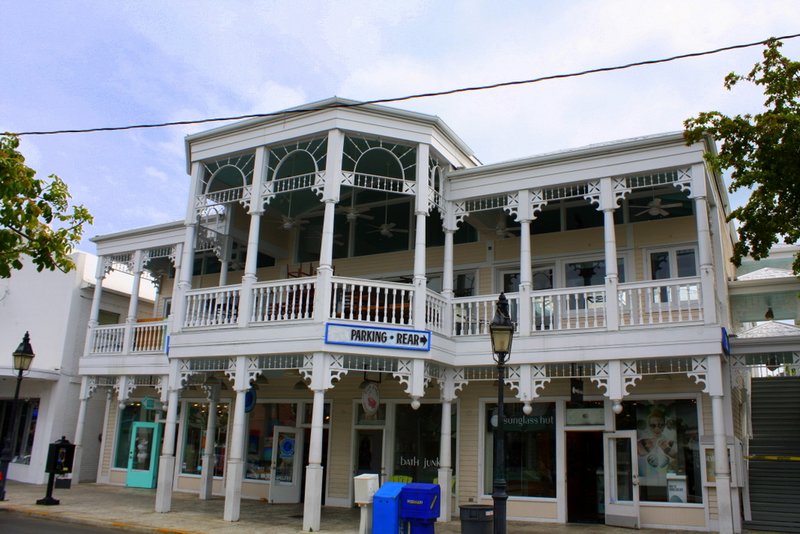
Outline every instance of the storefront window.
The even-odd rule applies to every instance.
[[[245,475],[246,479],[269,480],[271,476],[274,427],[279,426],[295,427],[297,422],[296,404],[290,403],[266,403],[256,405],[249,415],[246,470]]]
[[[393,475],[411,477],[412,482],[420,482],[431,483],[438,477],[441,427],[441,404],[422,404],[417,411],[409,405],[396,405],[395,441],[394,450],[394,462]],[[455,457],[456,445],[455,438],[457,434],[456,419],[456,406],[453,404],[451,424],[452,434],[451,450],[453,454],[452,466],[455,474]]]
[[[303,411],[303,425],[312,425],[313,409],[313,403],[305,403]],[[327,425],[330,424],[330,412],[331,406],[329,402],[325,402],[323,410],[323,425]]]
[[[665,502],[702,503],[701,460],[699,442],[697,405],[694,399],[645,401],[627,401],[623,403],[623,412],[617,416],[616,425],[618,430],[636,430],[640,497],[641,501]]]
[[[199,475],[202,470],[202,458],[205,448],[207,436],[208,404],[204,403],[192,403],[187,410],[181,468],[182,473]],[[213,476],[222,476],[224,471],[228,418],[228,404],[217,404],[217,419],[214,446],[215,462]]]
[[[555,403],[532,403],[533,412],[529,415],[524,415],[522,403],[505,404],[505,474],[508,496],[556,498],[556,453],[555,440],[556,434]],[[484,493],[489,494],[493,492],[494,452],[493,434],[497,425],[496,404],[486,404],[484,412],[484,466]]]
[[[117,468],[127,469],[131,442],[132,427],[134,422],[155,422],[156,418],[156,410],[143,409],[140,402],[135,402],[125,406],[119,413],[119,421],[115,454],[114,459],[114,467]]]
[[[18,403],[16,443],[13,444],[12,458],[11,462],[23,464],[30,464],[30,455],[33,444],[38,415],[39,403],[39,399],[31,399],[27,400],[20,400]],[[7,436],[11,436],[12,414],[12,401],[0,401],[0,435]]]

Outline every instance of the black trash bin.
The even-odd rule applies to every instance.
[[[493,518],[494,510],[493,505],[466,504],[468,505],[460,505],[461,534],[493,534]]]

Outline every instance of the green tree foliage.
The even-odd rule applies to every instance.
[[[25,157],[18,151],[19,139],[14,136],[0,136],[0,278],[9,278],[13,271],[23,267],[22,256],[29,256],[40,272],[44,269],[68,271],[74,268],[74,263],[69,255],[82,236],[84,224],[92,222],[92,217],[86,208],[81,205],[69,206],[70,195],[67,186],[58,176],[52,175],[46,180],[35,179],[36,172],[25,164]]]
[[[706,154],[707,161],[717,172],[732,168],[730,192],[743,188],[752,190],[747,204],[734,210],[728,219],[739,221],[738,233],[739,241],[735,246],[732,260],[738,267],[743,257],[749,255],[758,260],[768,256],[770,248],[782,238],[785,243],[795,244],[800,237],[800,62],[790,60],[780,53],[781,42],[774,40],[768,42],[761,61],[746,75],[728,74],[723,85],[730,91],[738,82],[750,82],[760,87],[765,97],[764,112],[754,115],[747,114],[729,117],[715,111],[702,113],[685,121],[685,138],[688,143],[699,141],[706,132],[721,142],[719,154]],[[800,254],[796,254],[793,265],[794,274],[800,275]]]

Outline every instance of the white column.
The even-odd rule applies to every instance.
[[[452,477],[452,461],[451,448],[452,430],[451,426],[452,406],[452,399],[448,397],[443,396],[442,401],[440,445],[438,477],[441,494],[440,511],[438,521],[450,521],[452,513],[452,497],[451,493]]]
[[[714,452],[714,465],[715,471],[718,513],[718,529],[721,534],[730,534],[734,532],[733,523],[733,512],[731,494],[731,480],[730,463],[727,444],[727,435],[725,423],[722,369],[721,356],[715,355],[707,358],[708,364],[707,389],[712,401],[712,413]]]
[[[208,401],[208,411],[206,429],[206,439],[202,459],[201,480],[200,484],[199,497],[202,500],[207,500],[211,498],[213,493],[213,475],[216,461],[215,454],[217,423],[217,412],[219,391],[220,387],[219,384],[207,385]]]
[[[309,448],[309,463],[306,467],[306,476],[303,521],[303,530],[309,532],[316,532],[320,530],[321,504],[323,485],[322,447],[324,416],[324,389],[314,389],[312,420]],[[315,374],[317,373],[315,364]]]
[[[92,394],[90,387],[90,377],[84,375],[81,379],[79,412],[78,413],[74,442],[75,448],[73,462],[73,471],[72,484],[79,484],[80,472],[83,448],[83,438],[85,423],[85,418],[88,402]]]
[[[134,253],[133,266],[133,277],[128,312],[125,325],[123,347],[126,352],[133,350],[133,326],[137,320],[139,297],[139,293],[142,271],[143,252],[138,250]]]
[[[254,166],[254,174],[250,204],[250,222],[244,271],[239,302],[238,327],[247,327],[250,322],[253,297],[253,286],[257,280],[257,261],[259,249],[261,218],[264,212],[262,196],[262,185],[268,158],[268,153],[265,147],[259,147],[256,151]]]
[[[454,259],[453,253],[454,249],[454,234],[456,229],[447,227],[446,221],[444,230],[445,234],[443,263],[442,286],[442,295],[446,301],[443,315],[442,322],[447,332],[453,332],[452,299],[454,295],[453,287],[454,279],[453,263]]]
[[[234,389],[236,393],[232,431],[231,445],[227,455],[224,515],[224,521],[238,521],[240,514],[241,491],[244,469],[244,461],[243,457],[245,434],[247,430],[245,408],[246,394],[250,386],[247,370],[247,361],[245,356],[239,356],[236,360],[236,375],[234,381]]]
[[[602,178],[600,182],[599,209],[603,212],[604,224],[604,237],[605,285],[605,299],[606,329],[611,330],[619,330],[619,325],[618,268],[617,263],[617,252],[614,213],[617,206],[617,199],[614,189],[614,184],[611,178]]]
[[[692,191],[691,196],[694,200],[695,216],[696,221],[702,297],[703,297],[704,324],[717,324],[717,313],[714,280],[713,264],[706,192],[705,172],[704,165],[699,164],[692,167]]]
[[[319,265],[317,271],[317,275],[314,316],[316,321],[323,322],[327,320],[330,314],[331,298],[331,285],[333,274],[333,249],[335,204],[339,201],[342,170],[342,159],[344,143],[344,132],[335,129],[328,132],[328,145],[326,157],[325,183],[322,200],[324,204],[324,213]]]
[[[531,334],[532,316],[532,303],[531,301],[532,279],[531,239],[530,234],[531,220],[526,218],[520,221],[520,269],[519,302],[518,331],[520,336],[527,336]]]
[[[95,286],[93,296],[87,333],[85,341],[84,354],[87,355],[91,352],[94,334],[94,329],[99,325],[99,317],[102,294],[102,284],[105,277],[105,258],[101,256],[97,258],[97,264],[95,276]]]
[[[178,372],[178,360],[172,360],[170,367],[170,375],[167,382],[168,392],[168,402],[162,449],[159,462],[155,508],[156,512],[165,513],[170,511],[176,462],[175,455],[175,445],[177,429],[177,418],[181,377]]]
[[[425,315],[426,307],[427,288],[426,265],[426,223],[429,210],[430,185],[429,162],[429,148],[427,144],[419,143],[417,147],[416,170],[416,181],[417,187],[415,201],[415,214],[416,218],[415,233],[414,264],[413,282],[414,286],[413,307],[412,315],[414,328],[419,329],[426,329],[426,319]]]

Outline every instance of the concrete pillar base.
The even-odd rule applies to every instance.
[[[243,480],[244,464],[242,460],[229,460],[227,464],[227,476],[225,492],[224,515],[224,520],[229,521],[238,521],[240,516],[241,492],[241,487]]]
[[[170,511],[171,507],[171,500],[173,488],[173,483],[175,464],[175,457],[171,455],[161,455],[159,459],[159,467],[157,481],[157,489],[155,503],[155,511],[161,513],[166,513]]]
[[[452,470],[449,468],[440,468],[438,471],[438,476],[441,493],[440,508],[440,514],[437,521],[442,522],[446,522],[451,520],[452,512],[452,494],[451,490],[452,484]]]
[[[212,498],[213,480],[214,458],[215,457],[207,455],[203,455],[199,494],[199,499],[204,500],[208,500]]]
[[[306,480],[304,504],[303,519],[303,531],[308,532],[315,532],[320,531],[321,504],[323,472],[324,468],[320,465],[308,465],[306,468]]]

